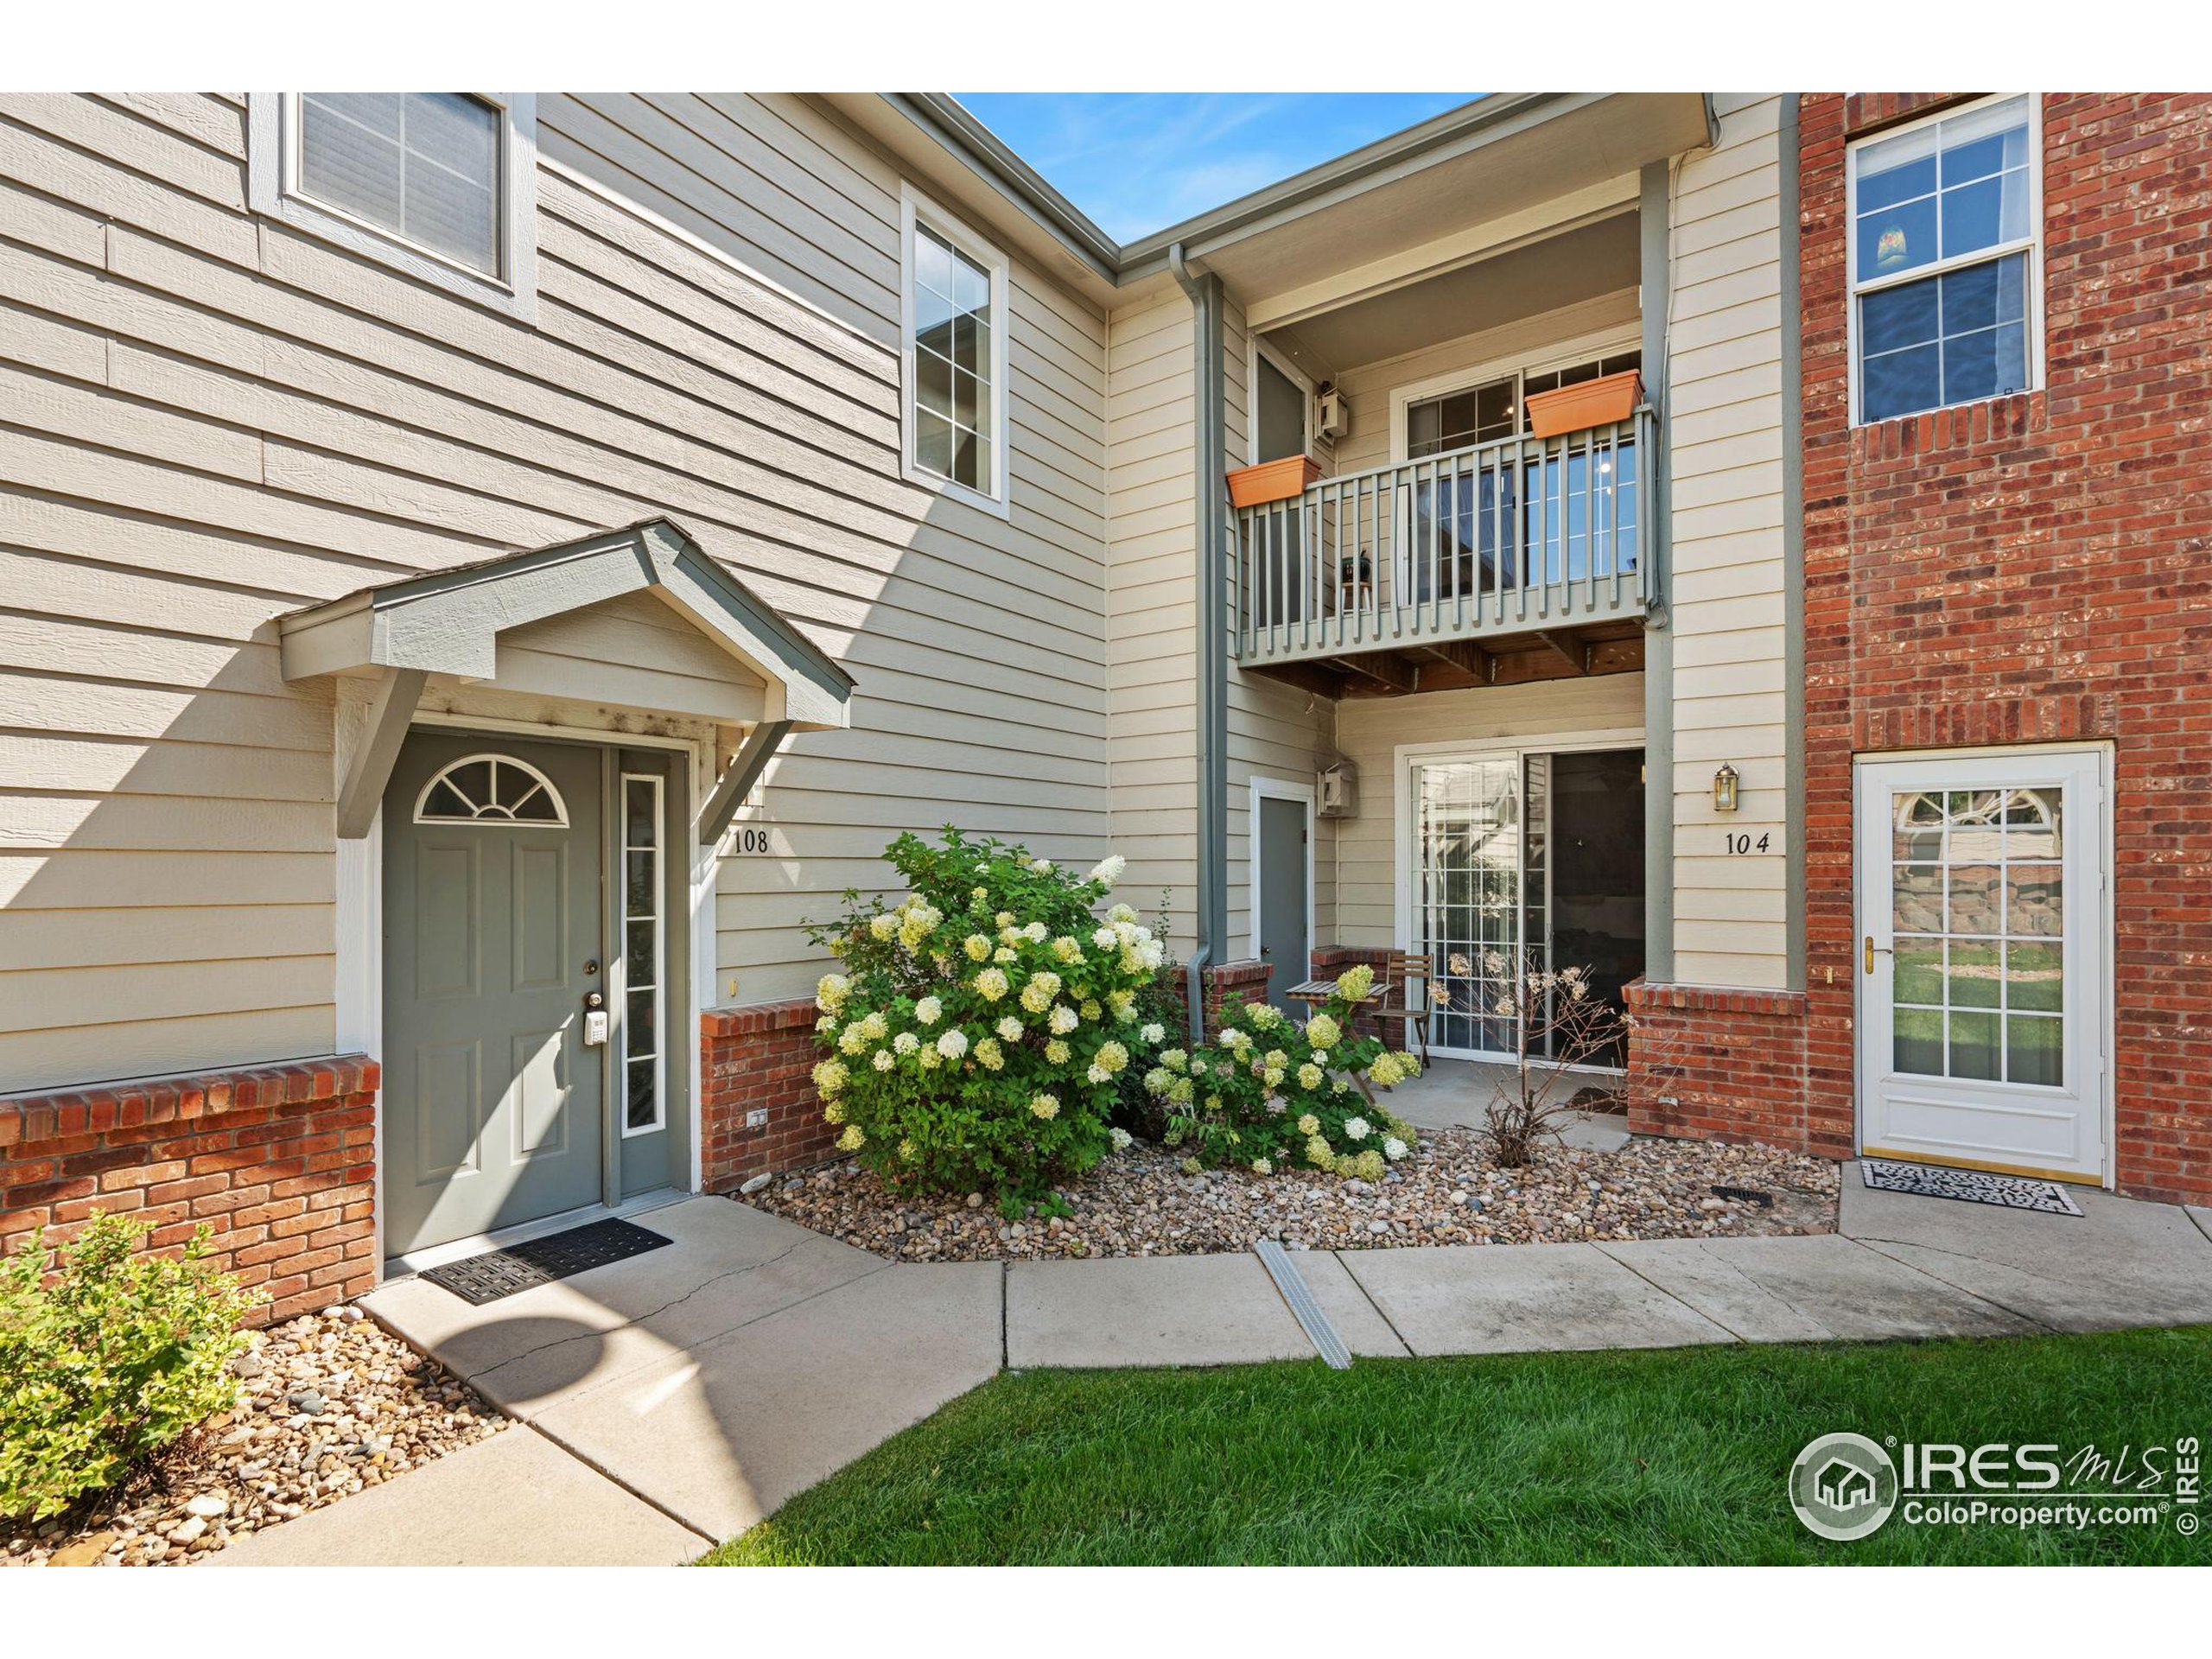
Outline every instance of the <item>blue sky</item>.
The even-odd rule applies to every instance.
[[[959,101],[1111,236],[1124,244],[1465,103],[1472,93],[1367,93],[1253,94],[1213,93],[958,93]]]

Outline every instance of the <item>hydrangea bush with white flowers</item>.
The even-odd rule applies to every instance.
[[[1123,868],[1115,856],[1078,877],[1008,842],[968,839],[949,828],[939,844],[902,834],[885,853],[911,889],[895,906],[848,893],[844,916],[808,932],[841,962],[817,986],[817,1041],[827,1052],[812,1074],[830,1122],[842,1127],[838,1144],[895,1186],[1039,1197],[1055,1180],[1091,1166],[1121,1140],[1108,1123],[1120,1076],[1145,1064],[1167,1033],[1144,1017],[1139,999],[1161,966],[1163,948],[1125,904],[1098,912]]]
[[[1195,1052],[1167,1048],[1144,1079],[1148,1089],[1168,1106],[1168,1144],[1186,1147],[1198,1162],[1246,1168],[1263,1176],[1295,1166],[1374,1180],[1411,1151],[1414,1131],[1379,1107],[1353,1077],[1385,1088],[1419,1074],[1418,1061],[1354,1030],[1355,1010],[1373,989],[1373,970],[1362,964],[1338,977],[1333,995],[1302,1023],[1266,1003],[1225,1007],[1212,1043]]]

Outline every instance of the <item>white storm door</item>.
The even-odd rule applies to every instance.
[[[2095,751],[2024,749],[1942,759],[1862,762],[1855,773],[1859,1139],[1862,1152],[1914,1160],[2088,1181],[2105,1179],[2108,970],[2105,861],[2107,809],[2101,755]]]

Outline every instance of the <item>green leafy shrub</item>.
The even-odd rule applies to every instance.
[[[97,1213],[61,1253],[56,1278],[45,1283],[48,1255],[41,1230],[26,1240],[0,1270],[0,1516],[39,1519],[59,1513],[84,1494],[111,1485],[143,1459],[168,1445],[210,1415],[236,1404],[238,1389],[227,1363],[245,1344],[241,1319],[265,1298],[204,1263],[209,1230],[201,1228],[178,1259],[141,1252],[149,1224],[136,1217]]]
[[[1151,930],[1163,953],[1162,967],[1137,995],[1137,1020],[1141,1028],[1160,1027],[1165,1040],[1176,1041],[1187,1027],[1182,971],[1172,950],[1170,895],[1164,888]],[[1110,1114],[1111,1124],[1151,1143],[1163,1141],[1168,1125],[1163,1103],[1147,1089],[1143,1080],[1144,1068],[1132,1065],[1117,1076],[1116,1097]]]
[[[1333,995],[1302,1024],[1268,1004],[1233,1003],[1224,1008],[1212,1043],[1193,1052],[1170,1047],[1144,1078],[1147,1088],[1167,1105],[1167,1144],[1187,1147],[1194,1162],[1246,1167],[1263,1175],[1296,1166],[1373,1181],[1411,1150],[1414,1131],[1376,1104],[1351,1076],[1387,1087],[1420,1072],[1414,1057],[1391,1052],[1378,1038],[1356,1034],[1352,1015],[1372,988],[1373,971],[1363,964],[1338,977]]]
[[[843,1127],[838,1144],[894,1186],[943,1191],[993,1190],[1026,1199],[1038,1198],[1056,1179],[1086,1169],[1128,1136],[1109,1121],[1119,1077],[1166,1039],[1164,1025],[1141,1017],[1140,998],[1161,967],[1162,947],[1126,904],[1096,915],[1123,866],[1113,857],[1078,878],[1013,844],[945,831],[940,844],[902,834],[885,853],[911,890],[895,907],[848,893],[844,916],[809,933],[842,963],[817,985],[817,1040],[830,1053],[813,1071],[829,1121]]]

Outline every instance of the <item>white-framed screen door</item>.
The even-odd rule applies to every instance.
[[[2108,810],[2102,753],[2090,749],[2021,749],[1941,758],[1862,761],[1856,769],[1856,835],[1859,1134],[1862,1152],[1920,1161],[2096,1183],[2108,1177],[2107,1031],[2109,988],[2105,868]]]

